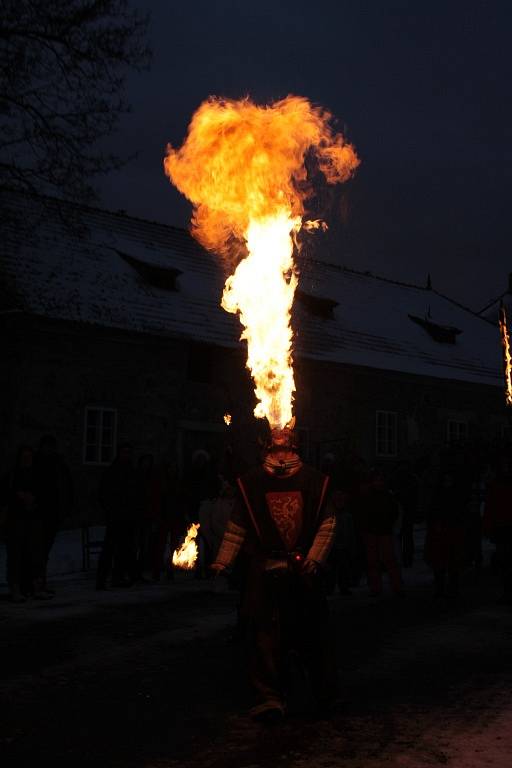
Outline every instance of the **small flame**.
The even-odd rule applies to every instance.
[[[243,328],[241,339],[247,341],[247,365],[253,377],[257,401],[255,417],[268,419],[271,429],[283,429],[292,419],[295,386],[293,373],[291,311],[298,278],[293,258],[294,236],[301,228],[305,200],[311,194],[305,163],[306,154],[316,156],[318,168],[330,184],[347,180],[359,163],[354,148],[330,128],[331,115],[302,97],[290,96],[269,106],[258,106],[248,98],[237,101],[212,97],[201,105],[192,118],[186,140],[179,150],[168,145],[164,168],[171,181],[194,205],[192,232],[204,247],[221,255],[233,273],[226,279],[221,306],[228,312],[238,314]],[[319,219],[305,224],[308,230],[324,228]]]
[[[174,551],[172,558],[172,563],[175,567],[188,570],[193,568],[197,559],[198,553],[198,548],[195,540],[197,536],[199,527],[200,527],[199,523],[192,523],[188,530],[184,541],[182,545],[179,549]]]
[[[512,406],[512,359],[510,347],[510,336],[507,324],[507,319],[505,309],[502,305],[500,309],[499,324],[503,355],[503,366],[505,385],[505,400],[507,406]]]
[[[313,231],[321,229],[324,232],[328,230],[328,226],[326,222],[320,219],[313,220],[308,220],[302,223],[302,228],[308,231]]]
[[[231,425],[232,421],[232,417],[230,413],[225,413],[223,418],[226,425]]]

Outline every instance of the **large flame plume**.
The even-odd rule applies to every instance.
[[[510,334],[508,329],[506,312],[503,306],[500,308],[499,323],[503,357],[503,366],[505,390],[505,401],[507,406],[512,406],[512,358],[510,346]]]
[[[347,180],[359,163],[354,148],[330,127],[331,115],[304,98],[291,96],[268,106],[258,106],[247,98],[239,101],[211,98],[203,103],[193,116],[185,142],[179,150],[168,146],[164,164],[166,173],[174,184],[194,205],[192,232],[203,246],[223,256],[235,271],[227,278],[222,300],[223,309],[238,314],[244,329],[241,337],[248,345],[248,366],[254,379],[257,401],[255,416],[267,418],[272,429],[283,428],[292,418],[293,395],[295,388],[292,363],[291,309],[298,278],[293,259],[293,234],[301,229],[305,201],[311,192],[305,164],[306,154],[314,155],[319,169],[330,184]]]
[[[184,541],[180,548],[174,551],[172,558],[172,564],[176,567],[182,569],[189,570],[193,568],[196,562],[198,554],[198,548],[196,539],[200,525],[195,523],[192,523],[188,530]]]

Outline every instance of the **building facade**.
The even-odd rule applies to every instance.
[[[219,307],[224,275],[214,257],[202,251],[183,230],[54,200],[13,197],[12,229],[8,233],[0,287],[3,349],[0,461],[6,469],[19,443],[36,444],[43,434],[55,434],[72,471],[77,489],[77,505],[71,516],[76,523],[98,517],[96,495],[101,472],[112,460],[119,442],[131,442],[137,454],[152,453],[159,462],[175,457],[183,469],[196,448],[206,448],[222,467],[230,455],[241,465],[257,460],[262,425],[253,418],[254,398],[237,320]],[[302,453],[316,463],[326,453],[356,453],[369,462],[391,463],[428,454],[451,442],[498,439],[507,426],[502,390],[499,336],[495,325],[427,287],[410,286],[311,259],[299,260],[300,284],[293,321],[295,331],[296,411]],[[227,412],[233,417],[230,427],[223,420]]]

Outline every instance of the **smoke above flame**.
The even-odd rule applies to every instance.
[[[239,315],[244,329],[241,337],[248,345],[248,366],[254,379],[257,404],[254,415],[267,418],[272,428],[282,428],[292,419],[293,384],[291,310],[298,277],[293,259],[293,234],[301,229],[305,201],[311,193],[305,162],[307,154],[315,155],[318,168],[330,185],[347,180],[359,163],[353,147],[330,127],[331,114],[301,97],[290,96],[271,105],[259,106],[247,98],[239,101],[211,98],[203,103],[194,114],[184,144],[178,150],[168,145],[164,165],[165,171],[174,185],[193,203],[192,233],[204,247],[224,257],[227,263],[239,262],[233,274],[227,278],[222,301],[223,309]],[[310,229],[321,225],[315,222]]]

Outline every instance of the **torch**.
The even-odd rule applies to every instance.
[[[198,549],[196,539],[200,525],[197,523],[192,523],[188,530],[183,543],[178,549],[173,552],[172,561],[173,566],[180,569],[189,570],[194,569],[198,554]]]
[[[499,314],[499,325],[501,341],[503,362],[505,401],[507,406],[512,406],[512,360],[510,348],[510,334],[508,328],[505,307],[501,304]]]

